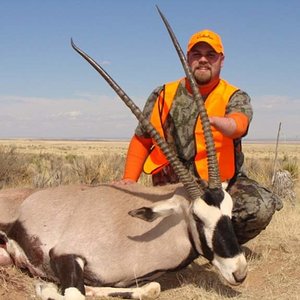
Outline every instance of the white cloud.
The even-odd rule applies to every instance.
[[[107,65],[111,65],[111,61],[105,60],[101,62],[101,64],[102,66]]]
[[[265,95],[267,96],[263,96],[255,97],[253,100],[253,106],[258,110],[262,110],[266,109],[267,110],[271,108],[272,109],[277,111],[278,110],[282,111],[280,110],[294,111],[295,108],[300,108],[300,97],[299,99],[291,98],[287,96],[269,95]]]
[[[287,139],[300,139],[300,134],[299,130],[300,126],[299,114],[300,110],[300,98],[292,98],[287,96],[269,95],[264,96],[254,97],[252,99],[252,103],[254,111],[254,117],[249,131],[248,138],[255,139],[271,138],[276,139],[279,123],[283,124],[282,125],[281,135]]]
[[[116,95],[111,97],[104,95],[80,94],[73,98],[66,98],[24,97],[12,95],[8,96],[0,96],[0,138],[15,137],[56,138],[88,138],[92,137],[107,138],[127,138],[131,137],[138,121]],[[271,95],[252,97],[252,103],[254,111],[254,117],[247,138],[252,139],[276,138],[279,122],[282,122],[282,135],[286,138],[300,138],[299,130],[300,126],[299,114],[300,110],[300,99],[285,96]],[[145,100],[138,99],[139,104]]]
[[[82,112],[78,111],[69,111],[67,112],[61,112],[57,114],[53,114],[51,117],[54,119],[64,118],[67,119],[75,120],[79,118],[82,114]]]
[[[114,138],[131,136],[137,123],[128,108],[115,97],[111,98],[107,96],[89,95],[85,95],[77,98],[69,99],[58,99],[10,96],[0,96],[0,138],[11,137],[38,137],[49,138],[53,137],[66,138],[80,138],[99,137]]]

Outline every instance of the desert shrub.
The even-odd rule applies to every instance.
[[[299,168],[297,158],[293,157],[286,156],[276,161],[275,170],[274,167],[274,160],[269,158],[264,158],[260,159],[256,158],[246,158],[245,162],[245,166],[246,172],[250,178],[255,180],[272,191],[277,195],[284,201],[288,201],[295,205],[296,201],[296,193],[295,188],[296,184],[299,174]]]
[[[4,187],[9,187],[15,185],[21,185],[27,182],[30,176],[27,171],[27,157],[18,153],[16,147],[6,147],[0,146],[0,189]]]
[[[254,158],[247,158],[246,156],[245,161],[244,168],[248,176],[253,179],[257,181],[261,184],[267,187],[271,187],[272,183],[273,163],[270,159],[266,158],[260,158],[262,159]]]
[[[287,155],[285,155],[280,163],[280,169],[288,171],[291,175],[294,180],[298,179],[299,177],[299,163],[297,157],[291,157]]]
[[[272,180],[274,175],[274,170],[276,174],[278,170],[284,171],[288,171],[293,179],[293,180],[297,180],[299,177],[299,165],[298,161],[296,157],[290,157],[286,155],[282,159],[278,159],[276,163],[275,170],[274,169],[274,160],[269,158],[247,158],[246,156],[245,163],[245,169],[248,175],[252,178],[256,180],[269,186],[272,184]]]
[[[115,154],[106,153],[102,155],[103,162],[100,169],[100,176],[99,178],[100,182],[105,182],[105,183],[120,179],[122,178],[124,169],[125,161],[125,155]]]
[[[68,160],[74,176],[74,180],[81,183],[92,184],[107,183],[121,178],[123,173],[125,159],[123,155],[116,154],[108,152],[100,155],[95,155],[90,157],[78,156],[68,156],[67,160]]]
[[[68,167],[65,163],[64,159],[60,156],[48,154],[39,154],[37,155],[33,155],[28,166],[28,172],[30,175],[30,179],[32,187],[41,188],[46,187],[57,186],[63,184],[67,184],[72,182],[72,180],[69,180],[68,171]]]

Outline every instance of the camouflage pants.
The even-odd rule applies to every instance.
[[[282,202],[280,198],[267,189],[260,185],[255,181],[249,178],[244,173],[239,173],[229,184],[227,190],[231,196],[233,201],[232,221],[235,233],[240,244],[243,244],[257,236],[261,231],[265,229],[270,222],[272,217],[276,210],[280,210],[283,206]],[[166,166],[161,172],[152,176],[153,185],[163,185],[171,183],[177,183],[178,179],[174,172],[170,166]]]
[[[261,231],[265,229],[270,222],[272,217],[276,210],[280,210],[283,206],[281,199],[277,196],[267,189],[261,186],[255,181],[240,173],[229,185],[227,189],[232,198],[233,202],[232,221],[235,233],[240,244],[243,244],[257,236]]]

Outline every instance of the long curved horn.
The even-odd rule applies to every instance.
[[[183,184],[191,200],[195,200],[203,195],[203,191],[198,184],[195,179],[185,167],[177,157],[177,156],[167,143],[159,134],[147,118],[143,114],[141,111],[123,90],[111,77],[99,64],[83,51],[77,47],[71,38],[71,44],[74,50],[80,54],[86,61],[90,63],[93,68],[101,75],[114,90],[122,100],[130,109],[135,116],[145,129],[149,135],[153,138],[170,163],[182,184]]]
[[[175,48],[177,52],[183,67],[186,75],[190,83],[195,101],[198,105],[199,109],[199,114],[201,121],[204,134],[207,154],[208,164],[208,184],[209,188],[221,188],[221,182],[219,168],[216,153],[214,141],[207,113],[205,108],[203,99],[200,93],[194,77],[188,64],[186,58],[174,33],[166,18],[157,6],[156,7],[166,27],[171,38]]]

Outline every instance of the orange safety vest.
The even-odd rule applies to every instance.
[[[215,143],[216,151],[220,169],[221,180],[224,181],[233,177],[235,170],[234,147],[233,140],[223,135],[212,126],[212,132]],[[177,90],[181,80],[180,80],[166,84],[157,99],[152,112],[150,121],[163,138],[164,136],[163,125],[169,112]],[[239,89],[221,79],[217,86],[208,96],[205,101],[205,105],[208,116],[224,116],[228,102],[233,93]],[[201,178],[207,180],[208,176],[207,157],[203,131],[199,116],[196,122],[195,133],[196,154],[194,160],[197,171]],[[143,167],[144,172],[148,174],[153,174],[157,173],[165,166],[169,163],[160,149],[156,146],[154,141],[154,146],[151,151],[146,160]]]

